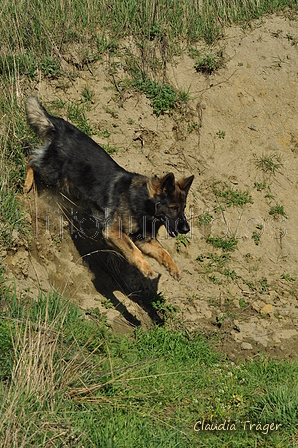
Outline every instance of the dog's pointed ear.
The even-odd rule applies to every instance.
[[[173,173],[169,173],[160,179],[160,189],[161,193],[163,193],[167,195],[174,191],[175,189],[175,178]]]
[[[184,191],[185,191],[186,195],[187,195],[194,178],[194,175],[191,176],[187,178],[184,178],[178,181],[177,184],[180,189]]]

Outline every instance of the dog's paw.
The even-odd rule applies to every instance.
[[[154,279],[157,275],[150,265],[149,263],[148,263],[144,260],[139,268],[139,269],[144,276],[150,279]]]
[[[172,265],[168,267],[169,272],[172,277],[178,281],[181,279],[181,274],[177,266],[173,263]]]

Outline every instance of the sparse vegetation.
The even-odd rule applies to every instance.
[[[176,238],[176,244],[177,252],[179,253],[181,249],[181,245],[182,245],[187,248],[190,243],[190,237],[188,235],[178,234]]]
[[[197,51],[196,52],[192,51],[192,56],[196,55],[197,60],[195,64],[195,69],[198,71],[205,73],[210,74],[214,71],[218,70],[223,65],[224,61],[223,54],[223,50],[219,50],[213,54],[211,53],[206,53],[206,52],[202,54],[201,52]]]
[[[234,207],[238,206],[242,207],[248,203],[253,203],[253,199],[249,193],[248,190],[244,192],[237,190],[233,190],[228,187],[226,183],[222,182],[213,182],[213,192],[218,199],[219,197],[221,207],[229,207],[234,206]]]
[[[259,283],[260,283],[260,287],[259,292],[260,294],[264,294],[263,293],[268,291],[269,285],[267,279],[268,278],[264,278],[262,279],[261,279]]]
[[[292,277],[290,276],[292,275],[283,273],[281,276],[281,278],[285,280],[290,282],[294,282],[296,281],[296,277]]]
[[[262,170],[265,174],[274,175],[282,169],[283,165],[282,161],[281,160],[281,156],[277,153],[271,153],[270,155],[266,155],[264,154],[260,157],[259,158],[255,156],[255,164],[258,169]]]
[[[215,273],[211,274],[208,277],[208,278],[213,284],[217,285],[221,285],[222,283],[222,281],[216,277]]]
[[[107,106],[103,106],[103,108],[107,114],[112,115],[110,116],[116,119],[118,119],[119,116],[117,111]]]
[[[117,153],[119,149],[114,146],[110,145],[109,141],[108,144],[101,144],[101,145],[105,150],[108,154]]]
[[[252,237],[256,245],[259,245],[261,236],[262,236],[263,232],[263,226],[262,224],[258,224],[255,231],[253,231]]]
[[[228,253],[226,253],[219,255],[215,253],[208,253],[207,255],[201,254],[197,256],[197,260],[201,262],[204,262],[204,260],[207,260],[207,265],[209,268],[213,267],[220,268],[224,267],[227,262],[229,261],[230,257]]]
[[[199,224],[201,225],[206,224],[210,224],[213,218],[213,216],[208,212],[207,212],[203,213],[203,214],[199,216]]]
[[[224,139],[225,137],[225,133],[226,135],[225,131],[219,130],[220,131],[216,132],[216,135],[219,137],[217,138]]]
[[[276,217],[279,215],[285,217],[283,218],[287,218],[287,216],[282,205],[277,204],[274,206],[272,206],[269,212],[269,215]]]
[[[232,252],[236,250],[238,242],[234,236],[228,237],[230,238],[215,237],[209,236],[206,240],[207,243],[212,244],[215,248],[219,248],[223,250],[225,252]]]
[[[261,191],[265,189],[267,186],[267,185],[266,181],[262,181],[264,182],[258,182],[260,183],[256,182],[254,184],[254,188],[258,189],[257,190],[257,191]]]
[[[84,107],[80,105],[77,103],[69,103],[67,106],[67,115],[70,121],[80,130],[88,135],[92,135],[93,133],[92,129],[86,118]]]
[[[282,64],[287,64],[287,63],[286,59],[282,59],[278,56],[277,56],[273,58],[274,63],[274,67],[277,68],[281,68],[282,66]]]
[[[196,130],[198,130],[199,126],[197,122],[193,122],[189,124],[188,123],[187,131],[190,133]]]
[[[151,99],[151,103],[153,108],[154,113],[158,116],[162,113],[167,111],[172,112],[178,99],[178,95],[176,90],[170,86],[165,84],[161,85],[154,81],[148,80],[146,81],[135,81],[132,85],[136,87],[145,93],[147,98]]]
[[[90,90],[88,86],[84,87],[84,88],[82,92],[82,96],[86,102],[91,102],[94,96],[94,92]]]

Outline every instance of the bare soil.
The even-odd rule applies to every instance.
[[[192,223],[192,234],[187,248],[182,244],[178,253],[175,240],[167,238],[165,232],[160,233],[159,240],[171,254],[182,272],[182,280],[178,282],[171,278],[165,269],[150,259],[151,264],[159,275],[154,282],[146,280],[124,260],[108,249],[92,230],[92,238],[83,237],[76,230],[85,219],[84,214],[59,194],[41,187],[22,198],[28,211],[27,219],[32,225],[34,236],[30,245],[21,244],[7,254],[7,278],[16,278],[16,288],[23,298],[36,296],[39,288],[45,291],[53,288],[75,299],[83,309],[99,308],[115,330],[124,334],[139,325],[149,328],[163,316],[152,307],[151,299],[158,294],[163,296],[168,310],[174,305],[178,310],[173,322],[178,326],[216,336],[217,346],[232,359],[251,356],[263,350],[276,357],[296,356],[298,339],[298,286],[297,267],[298,245],[297,175],[298,171],[298,23],[281,16],[272,16],[255,23],[247,30],[235,27],[226,30],[226,35],[217,47],[223,49],[225,63],[217,72],[207,75],[195,71],[195,62],[186,52],[167,65],[167,76],[172,85],[183,90],[190,89],[191,100],[178,112],[157,117],[145,95],[121,89],[121,82],[126,76],[121,59],[113,61],[116,72],[111,76],[109,70],[111,61],[99,61],[89,67],[77,68],[79,55],[65,55],[67,66],[74,76],[56,80],[42,79],[31,84],[25,95],[36,94],[46,106],[53,100],[80,101],[85,87],[95,94],[86,116],[93,129],[110,131],[109,139],[94,134],[94,140],[120,149],[112,157],[125,169],[151,175],[172,171],[177,178],[194,174],[195,178],[189,196],[187,213]],[[218,180],[225,189],[244,192],[248,190],[254,202],[239,206],[226,207],[224,211],[213,211],[219,200],[214,193],[214,183]],[[225,253],[206,241],[209,234],[215,237],[237,237],[237,247],[223,267],[219,267],[214,258]],[[264,173],[255,163],[262,158],[276,162],[280,156],[282,167]],[[270,208],[277,204],[283,206],[286,216],[269,214]],[[66,206],[78,225],[71,228],[64,213]],[[203,224],[200,220],[206,211],[212,215],[212,222]],[[254,231],[260,235],[258,246],[253,236]],[[266,181],[266,188],[255,187]]]

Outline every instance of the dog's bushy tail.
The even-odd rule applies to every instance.
[[[29,124],[38,136],[43,140],[47,140],[50,136],[50,135],[54,130],[54,126],[50,119],[50,117],[46,111],[41,105],[35,97],[31,96],[27,99],[25,107],[26,111],[27,120]]]

